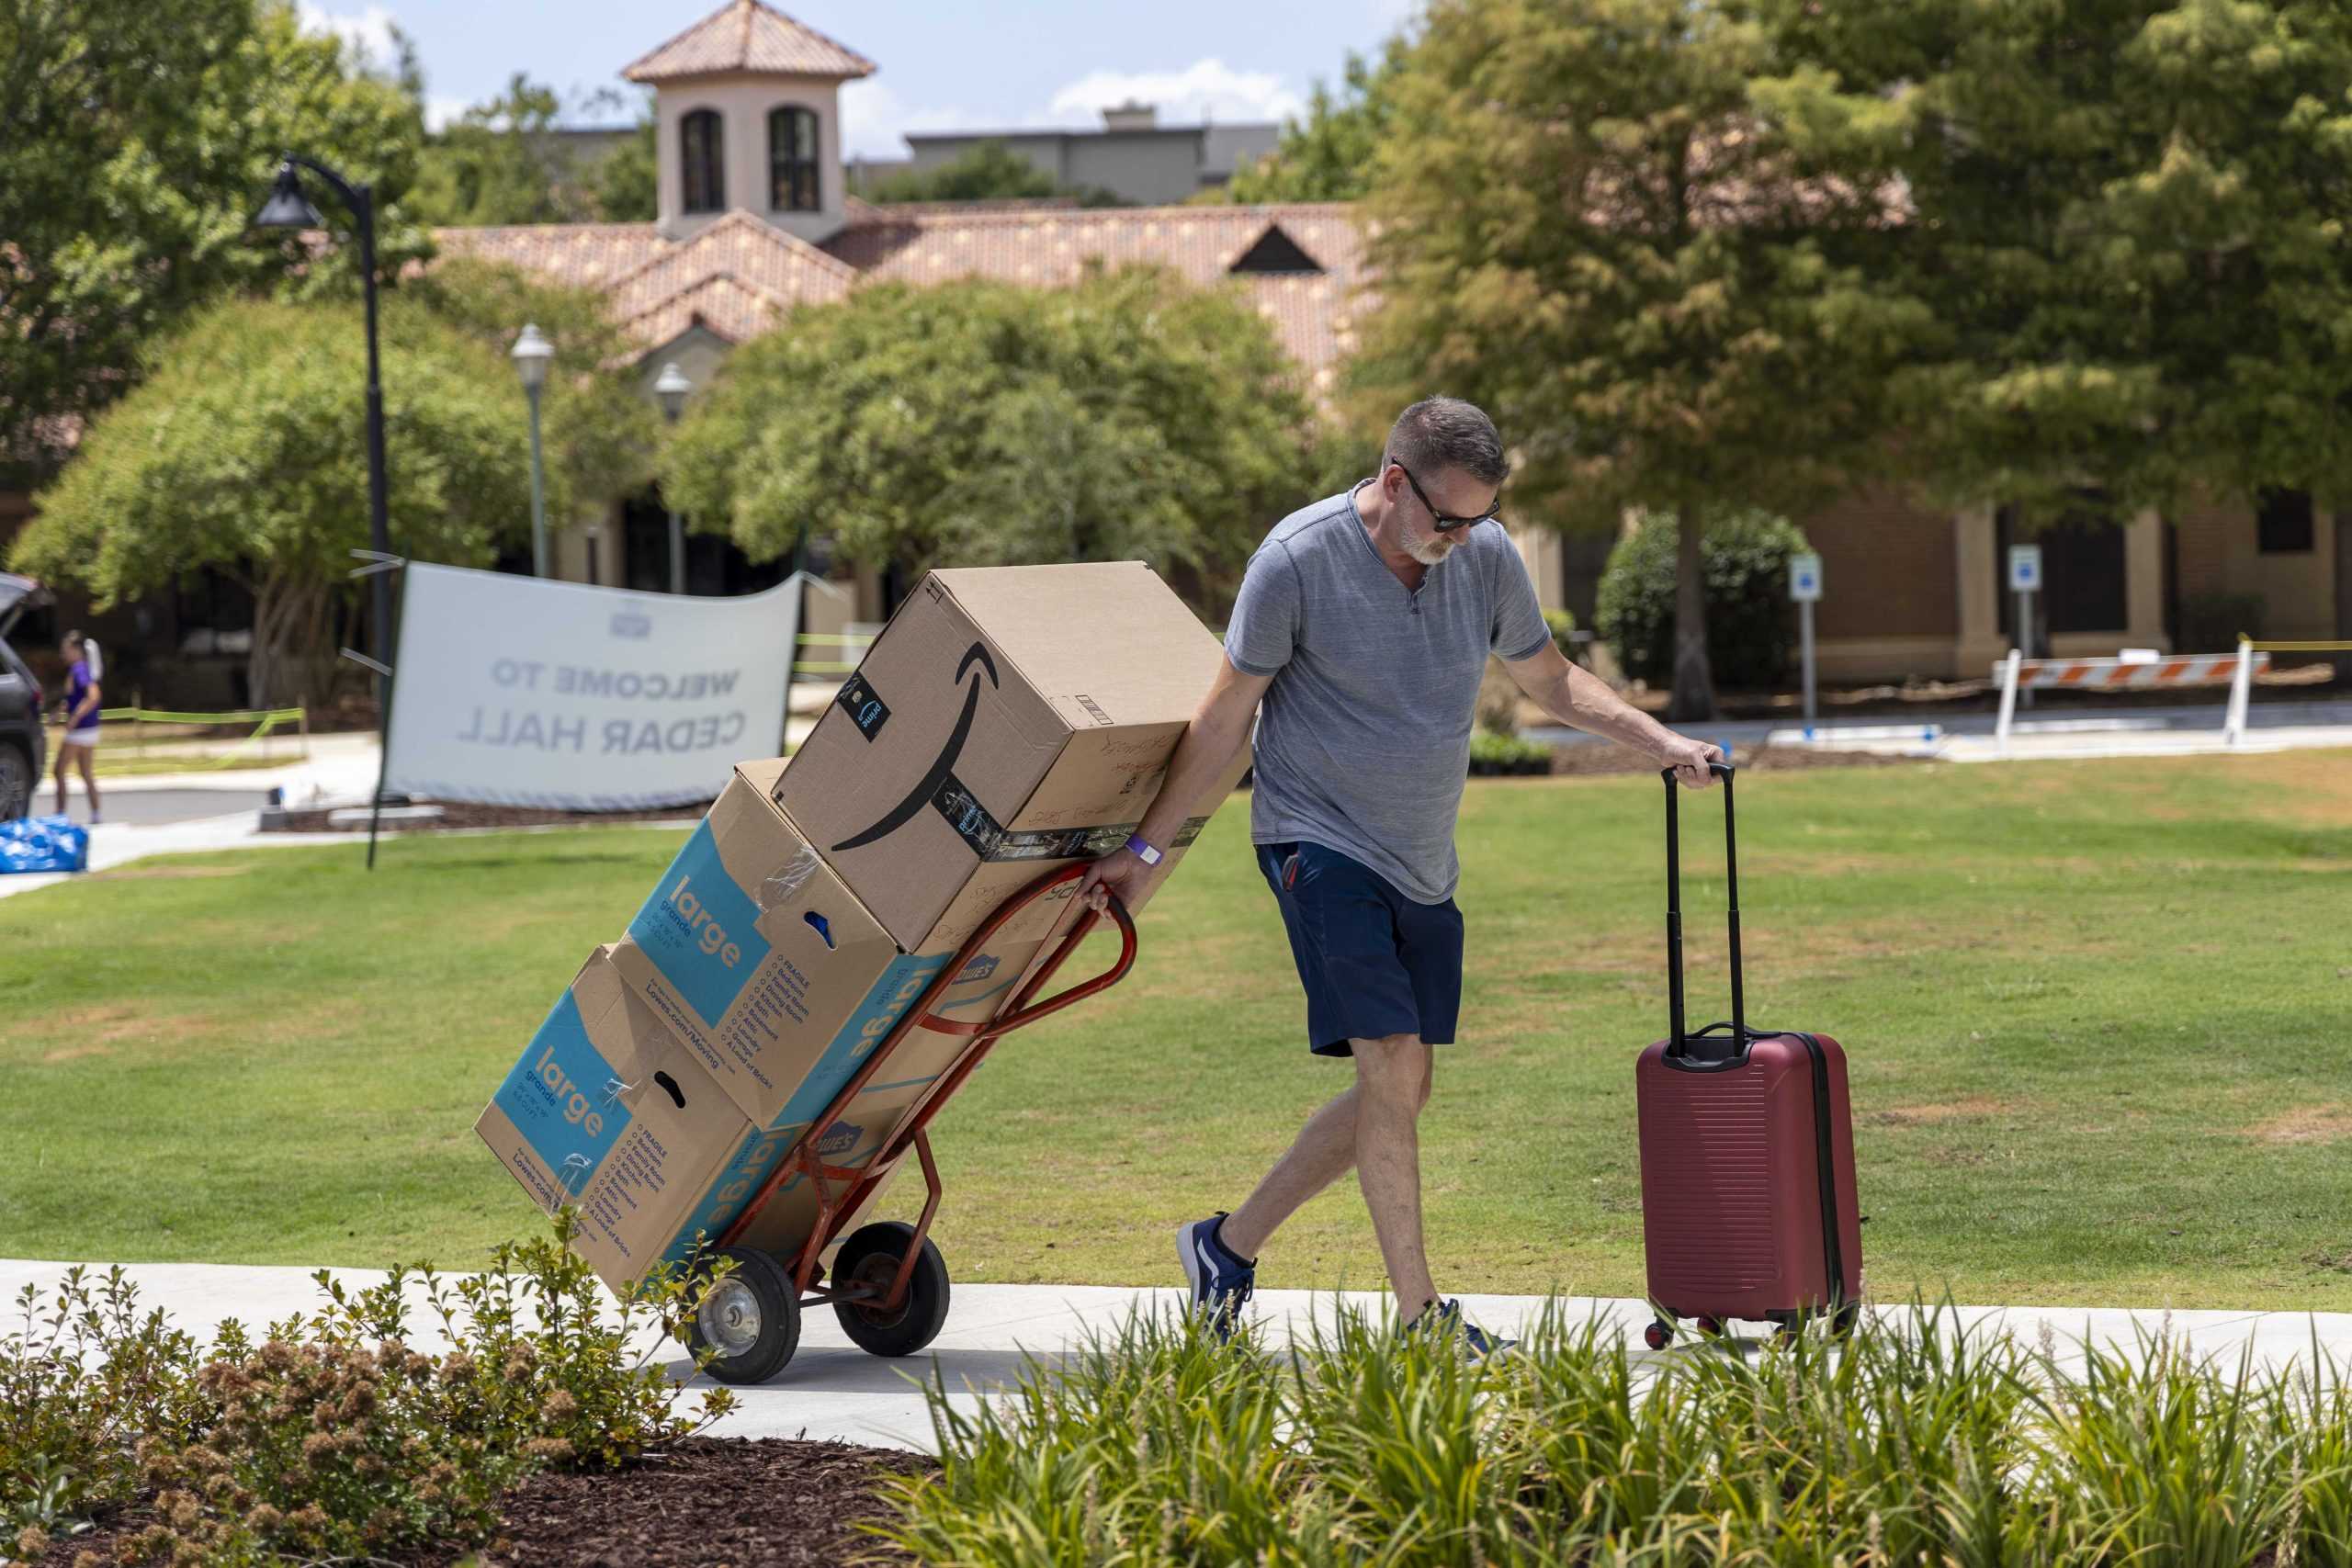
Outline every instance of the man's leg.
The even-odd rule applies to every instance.
[[[1224,1244],[1243,1258],[1254,1258],[1287,1217],[1355,1166],[1357,1158],[1357,1126],[1362,1096],[1360,1085],[1340,1093],[1315,1112],[1287,1152],[1242,1204],[1224,1220],[1219,1235]],[[1419,1104],[1425,1106],[1430,1095],[1433,1053],[1425,1052],[1419,1090]]]
[[[1403,1317],[1409,1322],[1437,1297],[1424,1251],[1416,1120],[1427,1098],[1431,1065],[1430,1048],[1413,1033],[1351,1042],[1358,1068],[1357,1161],[1360,1182]]]

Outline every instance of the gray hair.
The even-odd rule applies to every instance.
[[[1419,477],[1430,477],[1446,468],[1458,469],[1483,484],[1500,486],[1510,468],[1498,430],[1489,417],[1476,405],[1462,400],[1441,396],[1422,400],[1407,408],[1392,426],[1385,446],[1386,461],[1399,462]]]

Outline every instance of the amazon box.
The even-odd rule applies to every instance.
[[[933,570],[900,607],[774,785],[774,797],[900,947],[915,953],[954,948],[1009,896],[1043,871],[1115,850],[1135,829],[1160,785],[1171,753],[1220,667],[1220,645],[1168,586],[1141,562]],[[1075,885],[1059,889],[1004,929],[1011,939],[1042,940],[1066,912]],[[1204,818],[1187,824],[1170,852],[1192,841]]]
[[[612,959],[631,992],[679,1040],[751,1122],[766,1130],[804,1125],[822,1112],[954,956],[956,943],[904,951],[832,871],[770,794],[784,762],[743,762],[631,921]],[[949,1020],[967,1021],[990,1014],[1037,956],[1039,937],[998,942],[966,964],[932,1010]],[[917,1029],[877,1075],[877,1082],[931,1081],[950,1063],[965,1036]]]

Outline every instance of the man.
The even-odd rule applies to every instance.
[[[1293,1145],[1238,1209],[1183,1226],[1177,1239],[1195,1305],[1226,1333],[1252,1292],[1257,1253],[1292,1212],[1354,1166],[1408,1330],[1457,1336],[1480,1356],[1502,1347],[1439,1297],[1424,1253],[1416,1122],[1431,1093],[1432,1047],[1453,1039],[1464,947],[1453,840],[1478,690],[1489,653],[1498,656],[1521,690],[1555,719],[1645,751],[1695,789],[1711,784],[1717,749],[1668,731],[1562,657],[1551,637],[1523,564],[1495,513],[1508,463],[1492,421],[1469,402],[1437,397],[1411,405],[1394,423],[1377,475],[1285,517],[1251,558],[1227,627],[1224,664],[1172,758],[1166,781],[1134,840],[1091,868],[1081,892],[1099,909],[1109,891],[1136,910],[1156,892],[1171,837],[1257,728],[1251,837],[1285,926],[1306,997],[1310,1050],[1355,1061],[1355,1084],[1315,1112]]]

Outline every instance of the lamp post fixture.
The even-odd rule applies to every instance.
[[[389,571],[383,569],[390,557],[383,414],[380,387],[375,243],[375,208],[369,185],[353,184],[337,172],[314,159],[289,152],[283,154],[269,197],[253,221],[254,229],[316,230],[324,220],[304,194],[299,170],[309,169],[335,191],[354,216],[358,241],[367,344],[366,423],[369,486],[370,542],[378,570],[372,571],[371,637],[384,755],[389,756],[390,690],[390,602]],[[381,762],[372,802],[368,867],[373,868],[376,834],[373,813],[380,810],[384,776]]]
[[[690,379],[674,361],[665,365],[652,387],[669,424],[674,428],[693,387]],[[671,570],[671,592],[683,595],[685,592],[685,571],[683,527],[679,513],[665,495],[665,504],[668,508]]]
[[[528,401],[530,413],[533,544],[534,576],[544,579],[549,575],[545,515],[540,412],[541,395],[554,351],[550,343],[532,322],[526,324],[511,354]]]

